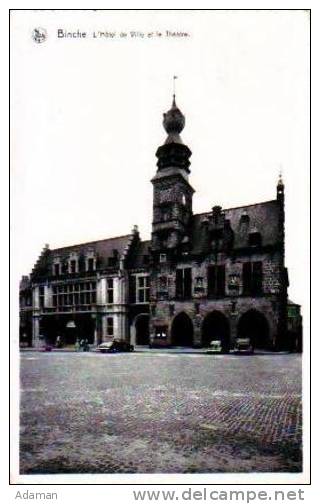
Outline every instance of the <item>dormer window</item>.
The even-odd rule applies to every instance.
[[[61,275],[62,271],[62,266],[59,258],[55,258],[52,267],[52,272],[54,276],[58,276]]]
[[[240,224],[248,224],[250,220],[248,213],[244,210],[242,214],[241,215],[240,220]]]
[[[87,254],[85,262],[86,264],[86,271],[88,272],[92,272],[96,270],[96,257],[94,253],[95,252],[89,251]]]
[[[78,273],[79,269],[79,262],[78,255],[75,253],[71,253],[71,254],[68,261],[68,273],[71,274]]]
[[[249,246],[261,246],[262,242],[261,233],[257,231],[254,231],[249,234]]]
[[[108,265],[111,266],[116,266],[119,258],[119,253],[117,249],[113,249],[113,254],[108,260]]]

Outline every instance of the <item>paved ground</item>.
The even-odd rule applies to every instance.
[[[56,353],[21,352],[21,473],[141,473],[270,472],[301,472],[301,355],[262,355],[246,356],[222,355],[212,356],[199,353],[181,353],[154,351],[133,354],[103,355],[92,353]]]

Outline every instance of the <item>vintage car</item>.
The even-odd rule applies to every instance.
[[[235,348],[234,346],[235,353],[243,353],[252,354],[254,351],[253,345],[252,344],[250,338],[247,338],[243,337],[241,338],[236,338],[235,343]]]
[[[223,349],[222,344],[220,340],[212,340],[209,345],[209,346],[206,351],[206,353],[210,354],[217,353],[223,353]]]
[[[168,343],[166,331],[162,330],[160,330],[153,334],[150,335],[149,348],[163,348],[168,347]]]
[[[105,342],[101,344],[97,347],[97,351],[99,351],[102,353],[106,353],[127,352],[132,352],[134,349],[133,345],[130,344],[124,341],[123,341],[114,340],[109,342]]]
[[[44,344],[41,348],[41,350],[45,352],[50,351],[52,351],[53,345],[49,343],[44,343]]]

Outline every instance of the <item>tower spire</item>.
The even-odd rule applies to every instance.
[[[159,170],[161,170],[169,167],[173,169],[185,170],[185,175],[190,172],[189,167],[190,163],[189,159],[191,155],[191,151],[183,142],[180,136],[180,134],[184,128],[185,124],[185,117],[176,105],[175,98],[175,94],[173,94],[173,101],[170,110],[163,114],[163,126],[167,134],[167,137],[163,145],[159,147],[156,153],[158,160],[157,165]],[[173,85],[175,80],[178,76],[173,76]]]
[[[179,109],[176,104],[175,97],[176,99],[175,88],[175,80],[178,78],[174,74],[173,79],[173,99],[171,109],[167,112],[163,114],[163,124],[164,128],[168,135],[168,136],[165,142],[166,144],[170,143],[183,144],[180,134],[184,128],[185,124],[185,117]]]
[[[278,181],[277,186],[280,187],[278,186],[284,187],[283,176],[283,172],[282,167],[280,167],[278,175]]]
[[[172,108],[175,107],[176,107],[175,96],[176,98],[176,89],[175,82],[178,77],[175,74],[173,77],[173,97]]]

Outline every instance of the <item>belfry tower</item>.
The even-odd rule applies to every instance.
[[[185,118],[177,106],[174,94],[171,110],[163,115],[163,126],[168,135],[164,143],[157,149],[156,156],[158,158],[156,175],[152,179],[154,189],[153,198],[152,248],[155,262],[159,261],[160,254],[165,254],[168,258],[176,256],[190,241],[190,227],[192,215],[192,198],[194,191],[188,181],[191,151],[182,141],[180,134],[185,125]]]

